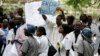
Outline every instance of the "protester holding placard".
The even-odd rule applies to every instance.
[[[46,30],[51,30],[50,37],[48,37],[53,45],[56,47],[57,42],[55,40],[59,41],[63,38],[59,39],[61,38],[56,38],[58,37],[56,36],[61,37],[61,33],[60,35],[58,31],[59,30],[59,26],[62,24],[60,14],[56,19],[56,24],[53,23],[48,20],[45,15],[42,15],[44,20],[45,20],[47,25],[48,25],[48,29]]]
[[[52,37],[48,37],[51,41],[52,44],[56,47],[57,42],[61,41],[63,39],[61,34],[59,34],[58,30],[59,32],[59,26],[63,24],[62,23],[66,20],[65,17],[63,10],[59,7],[57,7],[56,10],[61,12],[61,14],[56,17],[56,24],[55,24],[47,19],[47,16],[46,18],[44,14],[43,17],[46,22],[47,27],[48,25],[47,30],[48,31],[49,30],[52,32],[49,34],[48,35]],[[61,37],[59,38],[56,37]],[[55,41],[56,39],[57,41]],[[59,40],[57,40],[57,39],[58,39]]]
[[[8,15],[7,13],[8,19],[7,17],[9,25],[10,26],[6,26],[8,30],[8,32],[7,37],[5,36],[6,32],[5,23],[8,24],[5,22],[3,20],[4,16],[3,11],[1,6],[0,9],[0,28],[0,50],[2,53],[2,46],[5,41],[3,41],[4,36],[8,39],[6,40],[7,44],[6,49],[4,51],[3,56],[38,56],[83,56],[94,56],[94,52],[96,54],[100,52],[100,49],[98,52],[98,50],[100,46],[100,18],[98,24],[96,21],[94,25],[92,21],[92,17],[91,15],[83,14],[80,15],[80,18],[77,19],[80,21],[77,21],[74,15],[70,15],[66,17],[65,16],[63,9],[59,6],[59,0],[44,0],[40,1],[32,2],[27,2],[24,7],[24,11],[23,8],[19,8],[14,11],[15,12],[11,11],[12,12]],[[92,43],[96,45],[94,47],[93,49]],[[95,38],[93,37],[91,36],[95,36]],[[1,52],[0,55],[1,56],[2,56]],[[25,19],[26,21],[26,22],[24,21]],[[76,22],[75,24],[73,23]],[[5,28],[5,29],[1,29],[4,28]],[[36,29],[36,33],[35,31]],[[93,39],[93,43],[92,41]],[[14,49],[13,47],[14,45]],[[2,22],[4,23],[1,23]],[[90,29],[87,29],[88,28]],[[2,31],[3,30],[5,31]],[[9,54],[11,55],[8,55]]]

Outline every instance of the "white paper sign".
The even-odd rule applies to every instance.
[[[36,26],[40,26],[45,24],[44,20],[43,20],[41,15],[40,15],[38,10],[40,7],[42,2],[41,1],[39,2],[26,3],[25,6],[25,14],[26,22],[27,24],[31,24]]]
[[[59,3],[58,0],[43,0],[41,5],[40,14],[43,14],[54,15],[57,7],[58,7]]]
[[[26,24],[31,24],[37,26],[41,26],[45,25],[45,22],[42,17],[41,14],[40,15],[38,9],[41,7],[42,1],[40,1],[38,2],[26,3],[25,6],[25,14]],[[56,16],[55,14],[55,16],[51,15],[46,15],[48,19],[54,22],[55,22]]]

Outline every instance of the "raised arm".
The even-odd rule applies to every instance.
[[[50,26],[48,27],[52,27],[56,24],[52,22],[53,21],[48,20],[46,15],[42,15],[42,17],[46,23],[46,25]]]
[[[66,20],[65,17],[64,11],[59,7],[58,6],[56,10],[61,12],[61,14],[64,22]]]

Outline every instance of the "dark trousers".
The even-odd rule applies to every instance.
[[[100,56],[100,49],[98,49],[98,53]]]

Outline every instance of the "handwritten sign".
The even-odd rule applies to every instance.
[[[59,3],[57,0],[43,0],[42,3],[40,11],[40,14],[43,14],[54,15],[57,7],[58,7]]]

